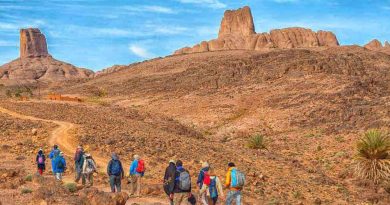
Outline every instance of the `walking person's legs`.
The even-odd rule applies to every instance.
[[[241,191],[236,191],[236,197],[235,195],[236,201],[236,205],[241,205]]]
[[[115,185],[116,187],[115,180],[115,175],[110,175],[109,178],[111,190],[112,193],[115,193]]]
[[[226,199],[226,205],[231,205],[232,204],[234,191],[228,191]]]
[[[200,194],[200,201],[202,205],[208,205],[206,194],[206,192],[202,192],[204,193]]]
[[[115,176],[115,180],[116,190],[117,192],[121,192],[121,176]]]
[[[141,181],[142,179],[141,175],[138,175],[137,173],[136,178],[136,196],[140,196],[141,185]]]

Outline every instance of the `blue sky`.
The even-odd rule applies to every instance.
[[[123,0],[112,0],[108,1],[98,0],[28,0],[22,1],[0,0],[0,65],[19,57],[19,29],[27,27],[38,27],[46,36],[50,53],[56,58],[73,64],[77,66],[98,70],[117,64],[127,64],[155,57],[169,55],[176,49],[216,37],[221,19],[225,9],[234,9],[247,5],[251,7],[255,22],[256,32],[267,32],[272,29],[296,26],[311,28],[315,30],[329,30],[335,32],[341,44],[357,44],[362,45],[374,38],[384,41],[390,39],[390,0],[259,0]]]

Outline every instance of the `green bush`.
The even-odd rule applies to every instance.
[[[34,192],[31,190],[33,189],[27,188],[23,188],[21,191],[22,194],[26,194]]]
[[[77,191],[77,187],[76,183],[65,183],[64,186],[66,189],[72,193],[76,192]]]
[[[29,176],[28,174],[25,178],[25,181],[27,181],[31,182],[33,177],[30,173]]]
[[[355,164],[356,162],[355,171],[360,178],[372,180],[373,182],[377,184],[383,180],[389,181],[390,177],[390,154],[389,156],[390,148],[390,139],[388,134],[378,130],[371,130],[366,132],[358,142],[357,145],[357,154],[355,158]]]
[[[264,137],[263,135],[258,134],[253,136],[248,140],[247,146],[252,149],[267,149],[265,142]]]

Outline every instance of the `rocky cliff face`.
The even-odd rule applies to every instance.
[[[384,45],[382,45],[382,44],[379,40],[375,39],[371,41],[364,46],[366,49],[379,52],[382,52],[390,55],[390,45],[388,41],[385,41]]]
[[[52,58],[48,51],[45,36],[36,28],[20,29],[20,57],[4,65],[0,66],[0,84],[11,85],[32,83],[37,81],[35,80],[49,81],[60,81],[69,79],[73,79],[93,77],[93,72],[89,70],[76,67],[70,64]]]
[[[20,32],[20,58],[33,57],[44,57],[49,56],[47,48],[46,40],[45,36],[41,33],[39,29],[34,28],[30,28],[28,29],[21,29]]]
[[[250,7],[244,7],[237,10],[230,10],[226,11],[222,20],[218,36],[219,38],[208,41],[209,42],[204,41],[192,47],[186,47],[178,50],[173,54],[179,54],[224,50],[246,49],[247,50],[261,50],[275,48],[287,49],[290,48],[305,48],[325,46],[329,47],[340,45],[336,37],[332,32],[322,31],[315,32],[309,29],[295,27],[295,28],[276,29],[269,32],[271,33],[260,33],[256,34]]]

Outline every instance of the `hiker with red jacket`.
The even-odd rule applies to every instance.
[[[131,186],[131,192],[133,196],[135,192],[136,197],[137,196],[140,196],[141,182],[142,184],[141,180],[144,175],[145,169],[145,165],[144,160],[141,159],[139,155],[134,155],[134,160],[131,164],[130,168]]]
[[[42,175],[43,175],[43,171],[45,170],[45,161],[46,159],[42,149],[39,149],[38,153],[36,157],[36,161],[38,169],[39,174]]]

